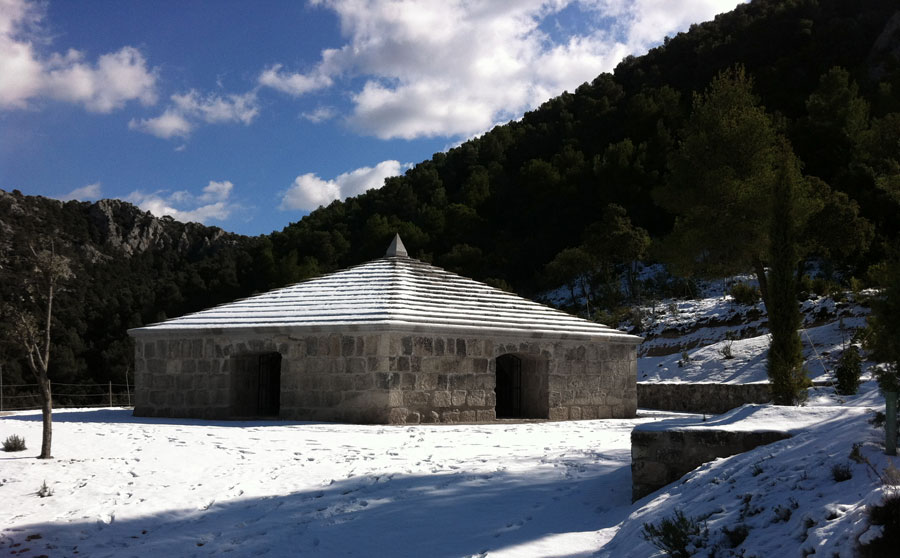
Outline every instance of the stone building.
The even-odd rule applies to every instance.
[[[483,422],[505,417],[568,420],[634,416],[636,409],[636,348],[640,338],[582,319],[410,258],[398,236],[381,259],[246,299],[129,331],[135,342],[135,416],[212,418],[272,418],[370,423]]]

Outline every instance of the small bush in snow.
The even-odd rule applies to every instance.
[[[658,525],[644,523],[641,536],[648,542],[664,552],[672,558],[688,558],[694,554],[697,549],[705,547],[708,536],[708,531],[705,522],[684,515],[680,510],[676,510],[672,517],[662,519]]]
[[[862,463],[866,461],[866,458],[862,455],[861,450],[862,444],[857,442],[858,443],[854,443],[848,458],[857,463]]]
[[[2,446],[4,451],[9,452],[16,452],[26,450],[25,439],[17,435],[9,435],[6,440],[2,442]]]
[[[852,478],[852,471],[849,463],[839,463],[834,465],[833,464],[831,471],[833,479],[837,482],[843,482]]]
[[[882,479],[885,485],[896,487],[900,487],[900,470],[895,467],[892,462],[889,462],[887,467],[886,467],[882,476]]]
[[[733,549],[739,546],[745,540],[749,533],[749,529],[747,525],[742,523],[731,529],[724,527],[721,532],[725,535],[727,542],[729,548]]]
[[[837,382],[836,391],[842,395],[853,395],[857,393],[860,382],[862,360],[858,348],[854,345],[850,345],[843,351],[839,361],[835,370],[835,374]]]
[[[896,556],[897,549],[900,545],[900,492],[885,497],[882,504],[867,507],[870,525],[881,527],[881,536],[860,543],[860,557],[869,558]]]
[[[42,486],[38,490],[36,494],[42,498],[48,497],[53,495],[53,491],[46,483],[46,481],[43,481]]]
[[[757,304],[761,298],[761,294],[758,288],[749,285],[745,283],[735,283],[730,290],[730,294],[736,303],[748,306],[753,306]]]

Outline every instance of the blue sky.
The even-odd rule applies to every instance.
[[[381,186],[385,177],[403,173],[409,166],[535,108],[544,101],[614,68],[624,55],[641,53],[679,31],[737,6],[737,0],[378,0],[246,1],[0,0],[0,188],[62,199],[122,198],[158,215],[216,225],[241,234],[265,234],[298,220],[316,207]]]

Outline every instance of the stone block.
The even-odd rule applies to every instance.
[[[450,407],[452,399],[450,391],[435,391],[432,395],[432,405],[436,408],[443,408]]]
[[[473,389],[474,385],[474,378],[472,375],[464,374],[448,374],[449,389],[454,390],[462,390]]]
[[[404,398],[402,393],[404,392],[393,390],[387,392],[387,403],[389,407],[402,407]]]
[[[467,392],[464,390],[453,390],[451,393],[451,405],[456,406],[461,406],[465,404]]]
[[[428,407],[430,403],[430,398],[429,393],[420,391],[403,391],[403,402],[404,406],[412,408],[419,408]]]
[[[445,353],[445,340],[442,338],[435,338],[433,341],[433,352],[434,356],[443,356]]]
[[[375,379],[373,374],[362,373],[364,374],[357,374],[353,375],[354,382],[353,383],[353,390],[365,390],[374,389],[375,383]]]
[[[441,417],[442,422],[447,423],[458,423],[460,420],[460,415],[459,411],[455,410],[449,411],[443,411]]]
[[[391,356],[393,357],[389,357],[389,364],[390,370],[394,371],[407,372],[410,370],[410,357],[405,356],[397,357]]]
[[[496,414],[494,409],[489,409],[487,410],[480,410],[476,411],[476,420],[479,422],[490,422],[496,420]]]
[[[409,414],[409,410],[404,408],[398,408],[396,407],[391,409],[388,415],[388,420],[390,424],[406,424],[406,419]]]
[[[375,356],[377,357],[367,357],[367,370],[370,372],[386,372],[390,371],[390,362],[388,357]]]
[[[466,402],[467,406],[472,407],[481,407],[485,406],[485,390],[471,390],[467,395]]]
[[[578,406],[569,407],[569,420],[582,420],[582,408]]]
[[[355,356],[356,348],[356,338],[349,336],[341,336],[340,341],[340,355],[345,358]]]
[[[429,411],[421,413],[421,417],[420,419],[422,423],[440,423],[440,415],[435,411]]]
[[[405,418],[405,423],[410,424],[417,424],[421,423],[421,414],[415,411],[411,411]]]
[[[549,414],[548,418],[551,420],[568,420],[569,416],[568,411],[568,407],[553,407],[549,409]]]
[[[485,392],[485,406],[490,407],[496,407],[496,391],[490,390]]]
[[[365,358],[353,357],[355,358],[346,358],[344,368],[345,373],[352,374],[364,374],[366,371],[366,365],[367,363]]]
[[[476,412],[473,410],[464,410],[460,412],[459,417],[459,421],[463,423],[470,423],[476,421]]]
[[[582,413],[582,419],[588,420],[592,420],[596,419],[601,418],[598,412],[598,407],[594,405],[589,406],[585,406],[581,407]]]
[[[413,339],[413,354],[420,356],[430,356],[434,354],[434,340],[430,337],[426,337],[418,336]]]
[[[400,387],[401,375],[398,373],[391,373],[378,372],[374,373],[375,389],[392,389]]]
[[[483,373],[485,374],[478,374],[473,377],[471,383],[472,389],[489,390],[494,390],[496,386],[496,376],[492,374]]]
[[[432,391],[438,389],[438,374],[426,373],[421,373],[416,376],[416,389],[419,390]]]
[[[406,390],[410,390],[415,389],[416,381],[416,374],[412,373],[402,373],[401,376],[400,389]]]
[[[372,335],[368,335],[363,338],[364,352],[364,356],[375,356],[379,354],[379,343],[381,336]]]

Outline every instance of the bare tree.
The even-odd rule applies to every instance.
[[[73,277],[68,258],[56,254],[52,242],[49,250],[43,249],[38,251],[31,247],[31,262],[23,279],[23,287],[15,302],[3,304],[3,314],[8,327],[7,333],[11,341],[23,350],[28,364],[38,383],[42,406],[43,428],[41,453],[38,458],[45,459],[51,458],[52,426],[52,409],[51,388],[48,374],[51,352],[51,328],[54,297],[59,287],[59,283]]]

